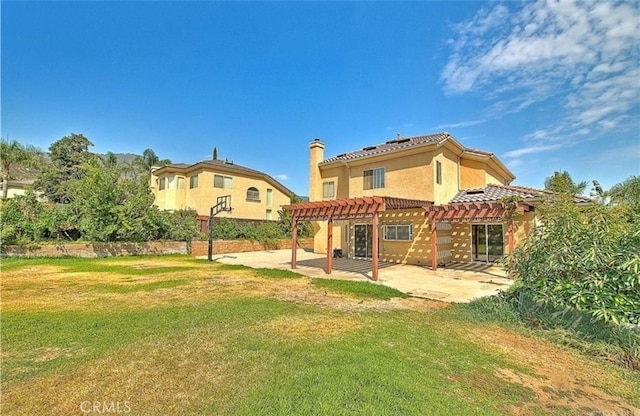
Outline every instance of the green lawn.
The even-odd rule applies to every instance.
[[[369,283],[312,280],[289,272],[226,266],[173,256],[94,259],[2,260],[2,414],[82,414],[88,403],[125,408],[134,414],[340,415],[476,415],[511,414],[518,408],[522,414],[582,414],[598,407],[599,399],[614,409],[640,408],[640,376],[528,337],[511,328],[473,321],[457,307],[442,307],[438,302],[399,297],[403,294]],[[566,380],[553,380],[558,371],[579,382],[574,391]],[[558,398],[575,393],[574,405]],[[558,399],[543,392],[556,389]],[[541,368],[550,363],[566,367]],[[581,402],[578,390],[589,396]]]

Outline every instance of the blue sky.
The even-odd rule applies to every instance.
[[[210,158],[214,145],[220,157],[271,174],[301,196],[308,193],[308,143],[318,136],[326,143],[326,158],[395,138],[397,133],[408,136],[447,131],[467,146],[493,152],[517,175],[516,184],[541,187],[554,170],[568,170],[576,180],[598,180],[606,188],[640,172],[640,2],[625,2],[430,2],[1,2],[2,137],[47,148],[52,142],[72,132],[85,134],[94,144],[93,152],[139,153],[150,147],[162,158],[188,163]]]

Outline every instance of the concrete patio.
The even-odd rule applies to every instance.
[[[427,267],[379,262],[379,284],[394,288],[412,296],[427,298],[447,302],[464,303],[476,298],[492,295],[507,288],[512,284],[512,280],[506,278],[504,270],[498,266],[482,263],[456,264],[433,271]],[[294,271],[313,278],[325,278],[372,282],[370,261],[341,258],[333,258],[333,272],[329,274],[325,273],[326,255],[313,253],[299,249],[297,252],[298,266]],[[214,255],[214,261],[227,264],[239,264],[255,268],[270,268],[290,270],[291,260],[291,250],[272,250],[257,252],[233,253]]]

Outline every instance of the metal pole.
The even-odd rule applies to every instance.
[[[213,261],[212,257],[213,253],[213,222],[214,214],[213,216],[214,207],[211,207],[210,211],[209,222],[209,228],[208,249],[208,261]]]

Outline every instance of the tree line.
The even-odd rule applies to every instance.
[[[149,185],[151,166],[171,164],[171,160],[159,158],[152,149],[147,149],[129,162],[119,161],[112,152],[103,156],[90,152],[91,141],[81,134],[71,134],[52,143],[47,154],[35,147],[8,140],[0,141],[0,164],[3,179],[0,244],[23,244],[52,239],[93,241],[97,242],[120,241],[138,242],[161,239],[176,240],[189,240],[198,234],[195,211],[162,211],[153,206],[154,198]],[[25,195],[7,199],[8,184],[14,169],[20,166],[32,167],[38,171],[32,189]]]
[[[153,167],[163,166],[171,163],[170,159],[160,159],[152,149],[147,149],[129,161],[120,161],[112,151],[102,156],[89,151],[93,143],[83,135],[73,133],[58,140],[50,145],[48,154],[37,148],[14,141],[0,140],[0,168],[3,182],[0,233],[0,244],[26,244],[48,240],[57,240],[105,242],[118,241],[139,242],[155,240],[171,240],[186,241],[201,237],[197,223],[195,210],[162,211],[153,205],[154,198],[150,186],[151,171]],[[277,222],[247,229],[231,219],[215,229],[213,238],[244,239],[256,239],[263,242],[270,242],[290,236],[292,226],[289,212],[279,211],[279,218]],[[7,199],[8,183],[17,168],[28,167],[38,171],[32,188],[25,195]],[[312,232],[310,223],[304,222],[298,225],[298,234],[302,237],[310,236]],[[292,203],[300,201],[296,196],[291,195]],[[213,158],[218,156],[214,147]]]

